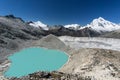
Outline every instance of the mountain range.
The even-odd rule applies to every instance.
[[[30,22],[25,22],[22,18],[16,17],[13,15],[8,15],[6,16],[0,16],[0,34],[1,34],[0,36],[9,38],[14,39],[18,38],[23,39],[37,39],[47,35],[52,34],[56,36],[65,36],[82,37],[107,37],[120,38],[119,33],[120,33],[119,28],[120,30],[120,25],[109,21],[104,19],[105,18],[100,17],[96,19],[94,19],[91,23],[84,26],[80,26],[79,24],[75,24],[61,25],[55,25],[51,26],[43,23],[40,21],[35,22],[29,21]]]
[[[29,25],[35,27],[39,28],[50,34],[53,34],[57,36],[61,36],[66,35],[70,36],[85,37],[95,37],[99,36],[104,37],[111,37],[118,38],[120,37],[119,34],[120,25],[109,21],[101,17],[94,19],[91,23],[84,26],[80,26],[80,24],[74,24],[62,25],[58,25],[50,26],[45,24],[40,21],[34,22],[29,22]]]
[[[87,28],[91,28],[91,29],[101,33],[102,32],[106,32],[113,31],[119,29],[120,29],[120,25],[109,21],[104,19],[105,18],[100,17],[98,18],[93,20],[91,23],[84,26],[80,26],[79,24],[71,24],[65,25],[62,27],[74,30],[81,30]],[[32,22],[28,24],[34,27],[38,27],[39,29],[39,27],[43,29],[44,30],[49,30],[50,27],[48,25],[41,23],[43,22],[38,21],[36,22]]]

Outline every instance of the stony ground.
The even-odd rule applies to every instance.
[[[99,49],[79,49],[79,50],[72,52],[74,53],[70,56],[70,60],[69,61],[60,71],[67,73],[71,73],[75,74],[79,73],[84,76],[90,76],[96,78],[94,79],[103,80],[119,80],[120,78],[120,52],[116,51],[109,50]]]

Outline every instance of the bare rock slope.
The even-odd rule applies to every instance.
[[[79,74],[83,76],[90,76],[91,78],[93,77],[97,80],[119,80],[120,78],[120,52],[116,51],[101,49],[80,49],[78,50],[73,52],[69,60],[69,61],[60,71],[67,73]]]

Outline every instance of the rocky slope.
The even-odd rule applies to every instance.
[[[113,31],[100,35],[100,37],[113,38],[115,38],[120,39],[120,29],[118,30]]]
[[[70,58],[69,62],[63,67],[60,71],[67,73],[69,73],[78,74],[78,73],[83,76],[90,76],[91,78],[93,77],[97,80],[119,80],[120,78],[120,62],[119,64],[120,60],[120,52],[110,50],[100,49],[79,49],[78,51],[74,51]]]
[[[0,16],[0,33],[1,35],[0,36],[4,36],[8,38],[13,39],[19,38],[25,40],[26,39],[30,40],[28,39],[32,39],[41,38],[43,35],[44,37],[44,31],[43,31],[40,29],[33,27],[29,25],[24,21],[20,18],[16,17],[12,15],[9,15],[5,16]]]

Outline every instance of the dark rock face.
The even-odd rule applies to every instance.
[[[52,72],[38,72],[31,74],[30,74],[27,76],[26,76],[19,78],[11,78],[8,80],[91,80],[91,78],[89,77],[83,77],[78,74],[68,74],[60,72],[54,72],[56,71]]]
[[[51,27],[49,31],[45,31],[47,35],[50,34],[52,34],[56,36],[67,36],[80,37],[93,37],[98,36],[101,34],[95,31],[90,28],[86,28],[79,30],[75,30],[66,28],[61,25],[57,25],[59,26],[53,26],[52,29]]]
[[[22,18],[18,17],[16,17],[12,14],[4,16],[9,19],[17,19],[23,21],[21,22],[25,22]]]

